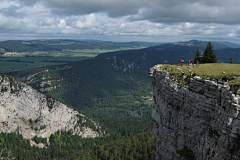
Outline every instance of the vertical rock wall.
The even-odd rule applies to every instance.
[[[156,145],[156,156],[158,160],[162,159],[167,160],[173,159],[177,160],[184,159],[196,159],[200,160],[213,159],[217,160],[230,159],[239,159],[240,151],[240,119],[239,112],[240,108],[239,103],[239,95],[234,93],[239,93],[236,87],[234,92],[230,91],[230,87],[225,83],[218,83],[203,79],[197,76],[192,79],[189,86],[181,87],[179,86],[169,78],[169,74],[165,71],[159,69],[159,64],[150,69],[150,75],[152,79],[153,95],[155,103],[152,112],[152,116],[155,122],[153,127],[153,131],[156,137],[155,141]]]

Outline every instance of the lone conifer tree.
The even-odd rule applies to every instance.
[[[218,59],[217,58],[217,54],[215,54],[215,51],[213,49],[213,44],[212,46],[211,42],[209,42],[205,50],[202,58],[202,62],[205,63],[217,63]]]
[[[197,61],[201,62],[201,55],[199,54],[201,54],[199,49],[198,49],[195,56],[194,60],[195,64]]]
[[[234,64],[234,60],[232,56],[230,59],[230,64]]]

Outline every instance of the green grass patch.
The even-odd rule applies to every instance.
[[[28,53],[28,55],[18,55],[3,57],[0,60],[1,60],[0,73],[6,73],[14,71],[18,71],[39,67],[43,67],[47,66],[63,64],[76,61],[92,58],[102,53],[118,51],[122,49],[77,49],[73,50],[69,49],[64,49],[60,51],[35,51],[32,53]],[[1,47],[0,49],[0,54],[1,52]],[[130,49],[132,48],[128,48],[126,49]]]
[[[235,86],[240,86],[240,79],[237,79],[232,81],[228,84]]]
[[[122,50],[124,49],[74,49],[76,50],[70,49],[63,49],[60,51],[33,51],[35,52],[30,55],[38,56],[45,55],[50,55],[56,57],[62,56],[66,56],[83,57],[89,57],[89,58],[97,56],[97,55],[102,53],[113,52]],[[126,48],[123,50],[127,50],[132,49],[134,48]]]
[[[0,69],[0,73],[7,73],[16,70],[24,70],[39,67],[44,67],[48,66],[55,65],[63,64],[71,62],[78,61],[89,58],[90,57],[68,57],[64,56],[54,57],[40,57],[37,56],[33,57],[10,57],[2,58],[1,61]]]
[[[215,63],[210,63],[208,64],[202,64],[197,67],[196,65],[195,67],[184,65],[185,66],[173,65],[161,66],[160,68],[164,69],[170,72],[170,74],[171,78],[177,80],[180,85],[182,84],[183,85],[188,83],[190,78],[195,76],[196,75],[200,76],[201,78],[205,79],[209,77],[211,79],[216,79],[231,80],[230,85],[240,85],[240,80],[238,79],[234,79],[234,77],[240,77],[240,65],[238,64]],[[181,70],[177,70],[178,67]]]
[[[134,101],[134,103],[138,104],[142,102],[139,101]]]
[[[204,78],[211,77],[209,78],[219,79],[223,78],[227,79],[231,79],[234,77],[232,76],[240,77],[240,66],[239,64],[235,64],[217,63],[214,63],[210,64],[203,64],[198,67],[196,67],[192,69],[193,71],[194,72],[201,77]]]
[[[150,105],[154,104],[154,101],[150,100],[146,100],[144,103],[144,104],[152,106]]]
[[[4,53],[5,51],[5,49],[0,47],[0,53]]]

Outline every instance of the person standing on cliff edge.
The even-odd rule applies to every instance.
[[[165,65],[167,65],[167,60],[163,62],[165,62]]]

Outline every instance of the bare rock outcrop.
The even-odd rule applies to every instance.
[[[71,131],[73,135],[74,133],[84,138],[94,138],[102,135],[103,133],[99,124],[95,122],[90,118],[73,108],[39,92],[39,91],[35,89],[23,82],[12,77],[0,75],[0,132],[8,133],[15,132],[22,135],[23,138],[30,139],[35,136],[45,138],[49,138],[51,134],[53,134],[58,131]]]
[[[155,122],[153,127],[153,131],[156,137],[155,141],[156,145],[156,159],[171,160],[197,159],[199,160],[212,159],[216,160],[233,159],[240,159],[240,117],[239,113],[240,107],[239,103],[240,99],[239,92],[239,86],[231,87],[225,82],[216,82],[209,80],[203,79],[197,76],[193,78],[188,86],[181,87],[174,81],[169,78],[169,74],[167,71],[161,70],[159,64],[150,69],[150,75],[152,79],[153,95],[155,103],[152,112],[152,116]]]

